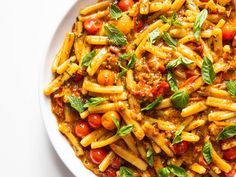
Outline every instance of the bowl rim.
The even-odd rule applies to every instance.
[[[92,172],[85,167],[82,162],[75,154],[72,148],[67,140],[59,131],[55,126],[58,127],[55,115],[51,111],[50,99],[43,94],[43,90],[45,86],[45,67],[48,58],[50,61],[54,60],[49,58],[53,45],[60,30],[67,18],[73,18],[69,16],[75,8],[81,3],[85,4],[83,0],[78,0],[69,5],[68,9],[65,14],[61,16],[61,17],[56,24],[55,27],[49,40],[47,40],[47,46],[43,52],[42,58],[39,62],[38,91],[39,104],[40,112],[40,117],[42,117],[44,125],[46,129],[47,135],[54,149],[61,160],[65,165],[72,173],[75,176],[92,176],[90,177],[96,176]],[[95,0],[90,0],[86,2],[89,3]],[[74,24],[70,24],[70,28]],[[51,73],[51,71],[49,65],[49,69]],[[50,109],[50,114],[48,110],[48,109]],[[49,120],[53,117],[53,120]],[[55,56],[55,52],[53,55]],[[51,76],[47,76],[48,78]],[[76,11],[79,12],[79,10]],[[56,44],[59,45],[61,44]]]

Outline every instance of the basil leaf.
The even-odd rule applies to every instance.
[[[147,161],[150,166],[153,166],[154,161],[153,158],[153,153],[152,149],[148,149],[146,156],[147,157]]]
[[[157,28],[156,30],[154,30],[150,33],[148,35],[148,41],[152,44],[153,44],[157,41],[155,40],[160,36],[160,32]]]
[[[178,109],[182,109],[183,108],[187,105],[189,100],[189,96],[185,88],[184,90],[180,90],[174,93],[171,97],[171,101],[174,106]]]
[[[127,43],[127,39],[125,35],[117,28],[114,25],[108,24],[104,26],[104,29],[108,36],[108,37],[111,41],[113,45],[120,46],[125,46]]]
[[[205,143],[203,149],[203,153],[202,151],[203,155],[204,158],[208,165],[209,164],[212,162],[212,145],[210,141],[209,141]]]
[[[133,172],[130,168],[122,166],[121,166],[119,171],[120,175],[120,177],[133,177]]]
[[[120,128],[117,132],[117,136],[118,135],[122,137],[125,136],[130,133],[133,129],[134,125],[133,127],[133,124],[129,124],[125,126]]]
[[[163,96],[161,96],[156,99],[156,100],[145,107],[140,110],[142,111],[146,110],[147,111],[152,109],[159,105],[163,99]]]
[[[236,125],[233,125],[225,127],[219,134],[218,133],[217,140],[221,140],[232,137],[236,135]]]
[[[129,69],[133,68],[137,59],[135,54],[133,53],[132,52],[130,60],[127,65],[128,70]]]
[[[123,60],[124,59],[128,59],[129,58],[131,54],[129,53],[123,53],[125,54],[121,54],[118,56],[120,57],[118,58]]]
[[[117,130],[118,132],[120,128],[120,124],[118,120],[113,116],[111,116],[112,119],[114,123],[117,128]]]
[[[179,20],[178,22],[177,15],[177,14],[178,13],[174,12],[171,19],[171,25],[180,26],[182,26],[182,24]]]
[[[157,172],[158,176],[159,177],[168,177],[170,173],[169,169],[167,168],[169,167],[166,167],[162,168]]]
[[[171,69],[175,67],[176,67],[181,64],[185,66],[195,63],[193,61],[188,59],[184,57],[179,57],[176,59],[171,61],[166,65],[166,69]]]
[[[208,57],[204,57],[201,70],[202,77],[204,82],[208,84],[212,84],[215,78],[215,74],[212,62],[211,61]]]
[[[83,57],[82,62],[82,66],[89,66],[92,60],[96,54],[96,52],[94,51],[92,51],[90,52]]]
[[[236,83],[232,80],[230,80],[226,82],[227,89],[231,96],[236,96]]]
[[[185,127],[183,126],[185,125],[181,125],[177,131],[175,132],[175,136],[172,142],[172,144],[176,144],[182,141],[181,138],[182,131],[183,131]]]
[[[185,66],[195,63],[193,61],[188,59],[184,57],[181,57],[181,64]]]
[[[185,169],[181,168],[183,167],[180,167],[173,165],[169,165],[168,168],[170,172],[179,177],[186,177],[187,175],[186,171],[185,170]]]
[[[166,44],[173,48],[175,48],[177,44],[177,41],[176,41],[170,36],[168,32],[164,32],[162,36],[162,37]]]
[[[203,24],[207,17],[208,13],[207,9],[203,9],[198,15],[196,18],[193,28],[194,36],[197,41],[199,40],[201,28]]]
[[[90,107],[91,106],[95,106],[107,100],[107,98],[97,97],[93,97],[95,98],[90,98],[86,104],[84,104],[84,108]]]
[[[169,71],[167,74],[167,82],[169,83],[171,90],[171,91],[175,92],[179,90],[178,89],[177,83],[174,77],[173,78],[173,74]]]
[[[111,19],[115,19],[116,20],[122,16],[122,11],[115,5],[111,5],[110,9],[110,13]]]
[[[118,73],[117,77],[119,78],[125,75],[128,70],[128,69],[122,66],[121,63],[117,62],[119,63],[117,63],[120,68],[121,68],[121,72],[119,73]]]
[[[83,106],[84,104],[81,99],[80,99],[76,97],[71,95],[72,96],[69,96],[67,97],[69,102],[70,102],[71,107],[72,107],[80,113],[84,112],[84,107]]]

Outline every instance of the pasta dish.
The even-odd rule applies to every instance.
[[[51,68],[54,78],[44,90],[44,94],[50,97],[52,111],[56,116],[59,130],[66,138],[77,156],[87,169],[91,170],[95,175],[103,177],[169,177],[176,176],[180,177],[219,176],[233,177],[236,173],[236,53],[236,16],[234,0],[104,0],[88,6],[81,10],[73,25],[72,30],[65,34],[64,42],[55,57]]]

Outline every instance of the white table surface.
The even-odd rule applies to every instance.
[[[38,89],[39,63],[43,58],[51,37],[57,25],[70,6],[76,1],[74,0],[1,0],[0,3],[0,90],[0,170],[0,176],[5,177],[71,177],[73,176],[58,157],[49,141],[40,113],[38,101]]]

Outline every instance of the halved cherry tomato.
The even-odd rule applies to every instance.
[[[111,167],[117,170],[120,168],[121,164],[121,158],[117,156],[112,160]]]
[[[98,75],[97,78],[97,82],[102,85],[106,86],[110,85],[114,85],[115,79],[115,75],[112,71],[108,70],[101,70]]]
[[[226,150],[223,151],[223,158],[227,160],[235,160],[236,158],[236,147],[233,147],[233,148]]]
[[[100,164],[106,156],[107,155],[107,151],[105,149],[101,148],[96,148],[98,149],[91,149],[90,151],[90,155],[89,153],[90,158],[94,164]]]
[[[133,6],[134,2],[133,0],[120,0],[120,3],[119,1],[118,6],[123,12],[128,10],[129,8]]]
[[[108,177],[117,177],[116,172],[113,168],[108,167],[105,172],[105,176]]]
[[[231,25],[233,24],[227,23],[223,26],[222,30],[223,40],[233,40],[233,39],[236,34],[236,26]]]
[[[94,35],[101,29],[102,25],[103,24],[101,20],[97,19],[88,19],[90,20],[86,20],[84,23],[84,27],[88,34]]]
[[[184,154],[186,151],[187,153],[187,151],[189,147],[189,142],[185,141],[183,141],[181,142],[173,145],[173,146],[175,153],[175,154],[180,155]]]
[[[75,127],[75,132],[76,136],[80,137],[81,138],[87,135],[91,132],[90,128],[87,122],[83,121],[79,122],[78,122]]]
[[[101,126],[101,115],[99,114],[90,114],[88,117],[88,122],[91,127],[95,129],[102,127]]]
[[[106,112],[104,115],[103,113],[102,119],[102,123],[103,127],[109,130],[114,130],[116,127],[112,119],[112,117],[113,117],[120,122],[120,115],[115,111],[110,111]]]
[[[165,81],[161,81],[161,82],[154,85],[152,89],[152,92],[153,96],[158,96],[163,95],[169,91],[169,84]]]

